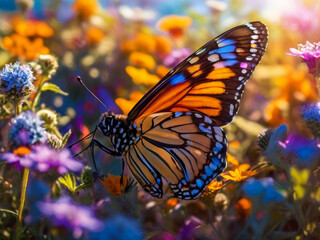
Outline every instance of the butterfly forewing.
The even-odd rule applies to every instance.
[[[144,189],[152,195],[158,197],[162,197],[162,183],[161,176],[166,179],[175,196],[184,199],[193,199],[197,198],[211,181],[215,177],[222,172],[226,165],[226,150],[227,144],[224,133],[220,127],[215,126],[215,123],[207,116],[201,113],[183,112],[165,112],[153,114],[145,118],[137,128],[139,138],[130,147],[124,156],[130,169]]]
[[[207,115],[219,126],[227,124],[233,119],[239,108],[239,103],[246,82],[251,75],[255,67],[259,62],[264,54],[267,42],[267,29],[265,25],[259,22],[252,22],[232,29],[222,34],[209,42],[181,63],[171,71],[154,87],[143,97],[131,111],[128,116],[128,121],[140,121],[153,113],[170,111],[175,112],[179,111],[184,112],[196,111]]]

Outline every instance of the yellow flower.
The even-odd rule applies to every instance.
[[[90,27],[87,31],[86,33],[87,37],[87,41],[89,45],[95,45],[101,42],[101,40],[105,37],[105,33],[98,28],[94,27]]]
[[[38,20],[17,20],[14,24],[14,28],[15,32],[23,36],[29,37],[33,37],[37,36],[45,38],[50,37],[54,34],[54,31],[46,22]]]
[[[157,28],[162,31],[167,32],[173,37],[175,38],[179,38],[183,36],[185,29],[189,28],[190,27],[192,23],[192,19],[191,18],[187,16],[169,15],[160,19],[157,23]]]
[[[112,174],[108,174],[107,178],[103,180],[100,180],[103,185],[107,188],[112,195],[120,195],[125,188],[127,184],[128,180],[127,176],[123,176],[123,180],[122,185],[120,182],[121,176],[117,176]]]
[[[86,20],[88,19],[97,12],[98,4],[97,0],[89,0],[91,1],[85,0],[77,0],[73,3],[72,7],[74,11],[78,14],[81,19]]]
[[[12,34],[11,36],[7,36],[3,38],[2,43],[2,47],[6,50],[10,52],[10,54],[19,56],[20,59],[32,60],[36,59],[39,55],[45,55],[50,53],[49,49],[43,44],[43,39],[41,38],[36,38],[32,40],[24,36],[17,34]]]
[[[153,85],[157,83],[160,80],[158,76],[149,73],[143,68],[136,68],[131,66],[127,66],[125,70],[126,70],[127,74],[131,77],[134,83],[137,84]]]
[[[21,157],[24,157],[22,156],[27,155],[31,153],[31,150],[28,148],[24,146],[21,146],[13,150],[13,154],[17,155]]]
[[[156,63],[154,59],[151,55],[141,52],[136,51],[132,53],[131,53],[129,57],[129,60],[131,64],[136,66],[145,68],[149,70],[155,69]]]
[[[130,100],[128,100],[124,98],[117,98],[115,101],[116,103],[122,111],[123,113],[127,115],[137,102],[143,97],[143,93],[136,91],[135,91],[130,94]]]
[[[248,178],[257,174],[258,172],[259,171],[250,170],[250,165],[248,164],[240,164],[235,170],[231,170],[226,173],[222,173],[221,176],[225,179],[227,179],[235,182],[239,182],[244,180]]]
[[[297,199],[301,199],[305,196],[307,189],[307,187],[306,186],[310,176],[310,172],[308,169],[304,169],[300,171],[297,169],[293,167],[291,167],[290,170],[290,174],[292,178],[294,184],[295,196]]]
[[[237,159],[231,155],[232,154],[227,153],[227,160],[226,158],[227,163],[232,165],[234,167],[238,167],[239,165],[239,163]]]

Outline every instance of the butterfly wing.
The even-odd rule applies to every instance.
[[[215,177],[222,172],[226,165],[226,156],[227,142],[223,130],[219,127],[207,116],[201,113],[191,112],[165,112],[163,113],[155,113],[143,119],[137,127],[138,135],[139,136],[124,154],[127,164],[138,181],[145,190],[155,197],[162,197],[162,184],[161,175],[165,178],[173,192],[174,196],[183,199],[193,199],[197,198],[211,181]]]
[[[236,27],[220,35],[206,44],[182,62],[172,70],[138,102],[128,115],[128,121],[135,121],[138,123],[147,116],[159,112],[172,112],[181,111],[185,112],[196,111],[208,115],[219,127],[232,121],[239,108],[239,103],[245,84],[251,75],[255,67],[261,59],[265,51],[268,36],[268,32],[266,26],[260,22],[252,22],[247,24]]]

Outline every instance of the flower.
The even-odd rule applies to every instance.
[[[125,70],[126,70],[127,74],[131,77],[133,82],[136,84],[140,84],[151,85],[151,86],[156,84],[160,79],[158,76],[148,73],[146,69],[142,68],[136,68],[132,66],[127,66]]]
[[[305,195],[307,191],[307,184],[310,177],[310,170],[308,169],[304,169],[300,171],[297,169],[293,167],[290,168],[290,173],[294,186],[295,194],[295,198],[300,199],[302,199]]]
[[[95,45],[101,42],[104,37],[105,37],[105,33],[103,31],[96,27],[90,27],[87,31],[86,33],[87,37],[87,41],[89,45]]]
[[[35,86],[34,88],[33,82],[35,78],[31,69],[29,65],[21,65],[18,61],[13,64],[6,64],[4,68],[0,72],[0,94],[5,94],[8,99],[14,103],[16,103],[20,101],[31,94],[31,93],[35,91]]]
[[[181,62],[190,55],[191,55],[192,51],[188,48],[180,48],[182,49],[177,49],[172,51],[163,61],[165,66],[172,68],[179,64]]]
[[[46,76],[49,80],[51,77],[51,76],[55,74],[58,68],[58,62],[56,58],[54,56],[50,55],[39,55],[39,56],[36,62],[40,67],[41,70],[39,72],[42,76]]]
[[[301,114],[303,118],[303,119],[307,125],[311,130],[315,137],[320,137],[320,102],[317,103],[307,104],[306,104],[301,107]]]
[[[31,60],[32,60],[36,59],[39,55],[44,54],[49,54],[50,50],[45,46],[44,45],[43,39],[38,37],[32,39],[15,33],[9,36],[5,36],[2,40],[2,47],[6,50],[10,52],[10,54],[15,55],[22,59]]]
[[[139,32],[133,39],[124,41],[122,44],[122,50],[127,53],[129,53],[135,51],[139,51],[149,53],[154,53],[156,49],[156,42],[152,35]]]
[[[154,39],[156,43],[156,52],[162,56],[168,55],[171,51],[172,50],[171,43],[171,42],[168,37],[159,35],[156,35],[154,38]]]
[[[286,158],[287,159],[291,161],[296,162],[302,165],[307,165],[311,164],[316,163],[319,158],[320,154],[320,147],[318,143],[317,139],[308,139],[302,136],[292,133],[288,135],[288,137],[283,141],[279,141],[279,146],[282,148],[283,154]]]
[[[41,172],[46,172],[52,169],[56,169],[60,174],[65,174],[70,170],[76,172],[80,171],[83,167],[83,164],[73,159],[69,150],[63,148],[61,151],[57,151],[44,145],[40,146],[34,146],[31,153],[26,157],[34,163],[33,167]]]
[[[156,65],[156,63],[154,59],[151,55],[141,52],[139,52],[135,51],[130,54],[129,59],[130,64],[150,70],[154,69]]]
[[[160,66],[157,66],[156,72],[157,76],[160,76],[158,77],[163,78],[170,70],[170,69],[162,65],[158,65]]]
[[[237,212],[240,217],[245,217],[249,216],[252,210],[252,202],[247,198],[242,198],[235,204],[235,208]]]
[[[298,44],[298,49],[290,48],[290,53],[288,54],[301,57],[307,64],[309,69],[309,72],[313,74],[319,74],[320,72],[319,68],[320,60],[320,42],[316,43],[313,43],[313,44],[307,41],[306,44],[307,45]]]
[[[105,221],[105,226],[103,230],[99,232],[95,232],[90,234],[90,239],[95,240],[137,240],[144,239],[144,235],[141,227],[138,221],[121,215],[115,215]]]
[[[9,141],[12,147],[29,146],[38,143],[43,143],[46,141],[47,137],[45,129],[42,126],[44,122],[35,114],[31,111],[25,111],[20,114],[11,120],[10,124],[9,137]]]
[[[100,180],[103,185],[107,188],[112,195],[120,195],[125,188],[127,184],[128,180],[127,176],[123,176],[122,179],[122,184],[121,181],[121,176],[117,176],[112,174],[108,174],[107,178],[102,181],[103,180]]]
[[[287,121],[285,117],[283,112],[285,112],[288,107],[288,103],[285,99],[279,98],[280,99],[275,99],[270,101],[267,105],[264,110],[264,114],[266,122],[271,126],[274,127],[279,125],[282,124]]]
[[[97,12],[98,4],[97,0],[88,1],[86,0],[77,0],[73,3],[72,7],[75,12],[79,15],[81,19],[86,20],[87,20],[93,15]]]
[[[19,170],[23,168],[21,167],[30,167],[33,165],[33,161],[30,159],[26,157],[26,156],[30,154],[31,150],[28,148],[23,146],[17,147],[19,148],[14,149],[13,153],[8,152],[3,154],[0,154],[1,159],[5,160],[7,163],[12,164],[13,164],[14,167]]]
[[[42,214],[49,219],[52,224],[56,226],[65,228],[73,232],[73,238],[80,238],[83,232],[87,230],[93,232],[100,231],[103,227],[103,223],[94,216],[92,209],[88,207],[75,204],[69,197],[62,197],[56,201],[42,201],[37,203],[37,205]]]
[[[239,182],[244,180],[248,178],[257,174],[259,172],[254,170],[249,169],[251,165],[247,164],[241,164],[234,169],[236,170],[231,170],[227,172],[229,173],[222,173],[221,176],[225,179],[227,179],[235,182]]]
[[[192,22],[192,18],[187,16],[169,15],[160,19],[157,23],[157,28],[162,31],[167,32],[173,37],[175,38],[179,38],[183,36],[185,29],[186,29],[191,26]]]
[[[252,198],[261,198],[263,204],[267,204],[275,202],[279,202],[283,200],[285,198],[284,197],[274,185],[274,183],[273,179],[269,177],[270,178],[265,178],[260,180],[250,179],[245,183],[242,189],[246,195]]]
[[[54,31],[46,22],[38,20],[19,20],[15,23],[14,28],[15,32],[22,36],[29,37],[37,37],[35,36],[46,38],[51,37],[54,33]]]
[[[179,239],[194,239],[194,232],[203,225],[203,221],[200,219],[194,216],[191,216],[185,220],[184,225],[180,230],[178,234],[179,236],[178,240]]]
[[[117,98],[115,101],[118,106],[119,106],[123,113],[124,114],[128,114],[130,111],[135,105],[143,96],[143,93],[142,93],[138,91],[134,91],[129,95],[130,100],[128,100],[124,98]]]

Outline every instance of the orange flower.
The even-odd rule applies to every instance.
[[[14,148],[13,154],[17,155],[21,157],[24,157],[22,156],[27,155],[31,153],[31,150],[28,148],[24,146],[21,146],[19,147],[15,149]]]
[[[171,50],[172,50],[171,41],[167,37],[159,35],[158,35],[154,37],[156,44],[156,51],[160,54],[166,55],[170,54]]]
[[[171,208],[175,207],[179,202],[180,201],[176,198],[170,198],[166,203],[166,208],[170,209]]]
[[[278,98],[280,99],[276,99],[269,102],[264,111],[265,120],[273,127],[283,124],[285,121],[286,123],[286,119],[284,116],[284,112],[286,112],[288,107],[288,102],[282,98]]]
[[[162,65],[159,65],[157,68],[156,72],[159,77],[162,78],[170,71],[170,69]]]
[[[235,205],[235,208],[237,212],[241,217],[245,217],[249,216],[252,210],[252,204],[250,200],[246,198],[244,198],[240,199]]]
[[[48,38],[46,37],[51,37],[54,33],[54,31],[46,22],[38,20],[20,20],[15,22],[14,27],[15,32],[23,36],[30,37],[38,36],[41,37]]]
[[[101,42],[101,40],[105,37],[105,33],[98,28],[94,27],[90,27],[87,31],[86,33],[87,37],[87,41],[89,45],[95,45]]]
[[[79,15],[81,19],[86,20],[88,19],[97,12],[98,4],[97,0],[89,0],[91,1],[85,0],[77,0],[73,3],[72,7],[75,12]]]
[[[221,176],[225,179],[227,179],[235,182],[239,182],[244,180],[248,178],[257,174],[258,172],[253,170],[249,170],[250,166],[249,164],[240,164],[235,170],[231,170],[227,172],[229,173],[222,173]]]
[[[10,54],[19,56],[19,58],[28,60],[32,60],[36,59],[39,55],[43,55],[51,53],[50,52],[48,48],[44,46],[42,38],[35,38],[33,41],[28,38],[18,34],[12,34],[11,36],[7,36],[3,38],[2,43],[2,47],[6,50],[10,52]]]
[[[129,57],[129,60],[131,64],[136,66],[145,68],[149,70],[155,69],[156,63],[154,59],[151,55],[141,52],[134,51],[136,52],[131,53]]]
[[[122,43],[122,49],[124,52],[129,53],[135,51],[140,51],[148,53],[152,53],[155,52],[156,48],[156,44],[155,40],[151,35],[143,33],[138,33],[136,37],[135,38],[131,40],[127,40]]]
[[[191,18],[187,16],[169,15],[160,19],[157,23],[157,28],[162,31],[168,32],[171,36],[175,38],[179,38],[183,36],[185,29],[191,26],[192,22],[192,20]]]
[[[127,184],[128,180],[127,176],[123,176],[123,183],[121,184],[120,182],[121,176],[117,176],[112,174],[108,174],[107,178],[103,180],[100,180],[101,182],[108,190],[112,195],[120,195],[125,188]]]
[[[131,66],[127,66],[125,70],[126,70],[127,74],[131,77],[134,83],[137,84],[153,85],[157,83],[160,80],[158,76],[151,74],[150,74],[143,68],[136,68]]]
[[[116,103],[119,107],[122,110],[123,114],[128,114],[130,111],[134,106],[143,96],[143,94],[141,92],[135,91],[130,94],[130,100],[128,100],[124,98],[117,98],[115,101]]]

